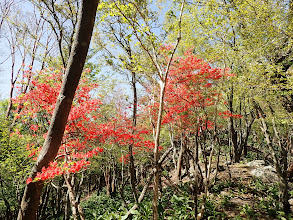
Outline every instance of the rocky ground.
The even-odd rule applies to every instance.
[[[239,219],[282,219],[282,216],[291,219],[289,216],[286,216],[278,210],[278,200],[277,196],[278,192],[278,187],[277,183],[278,179],[275,169],[271,165],[266,165],[264,161],[260,160],[256,160],[248,163],[239,163],[227,166],[224,170],[218,173],[217,177],[216,188],[219,184],[220,192],[211,193],[211,197],[218,202],[218,208],[226,214],[226,219],[231,219],[239,217]],[[290,199],[291,209],[293,212],[293,199]],[[291,184],[291,191],[293,188]]]
[[[275,170],[271,165],[266,165],[264,161],[260,160],[256,160],[248,163],[243,162],[230,165],[219,165],[222,169],[218,172],[213,186],[210,191],[209,198],[209,202],[215,213],[219,212],[212,219],[293,219],[289,216],[287,216],[278,208],[278,186],[277,182],[278,178]],[[293,196],[290,201],[292,213],[293,211]],[[184,178],[182,182],[189,182],[188,178]],[[293,195],[293,185],[291,185],[291,192]],[[171,179],[175,182],[174,174]],[[164,181],[169,185],[168,181]]]

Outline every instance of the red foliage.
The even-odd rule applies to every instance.
[[[48,167],[43,167],[42,172],[38,173],[36,177],[32,180],[31,178],[27,179],[27,183],[32,181],[44,180],[53,178],[57,175],[61,175],[65,172],[77,172],[89,165],[88,159],[103,151],[103,149],[98,147],[92,147],[90,144],[90,140],[91,126],[92,122],[91,115],[98,110],[99,106],[103,103],[98,99],[91,96],[91,91],[97,89],[97,84],[89,82],[87,78],[83,77],[78,87],[69,117],[64,136],[63,141],[55,161],[51,163]],[[22,119],[22,124],[28,126],[33,133],[32,136],[36,136],[44,133],[43,137],[45,138],[49,123],[54,110],[58,94],[61,87],[61,83],[63,75],[63,71],[50,69],[37,73],[31,80],[31,87],[30,91],[15,98],[14,102],[18,104],[21,108],[21,112],[15,116]],[[35,146],[35,144],[27,144],[27,150],[31,150],[30,157],[36,157],[40,151],[40,146]]]
[[[216,110],[215,105],[222,99],[221,94],[219,94],[217,86],[220,80],[234,75],[229,73],[229,69],[223,70],[219,68],[213,68],[207,63],[200,59],[189,51],[188,51],[181,57],[175,58],[171,66],[168,79],[167,80],[164,105],[164,109],[165,113],[163,117],[162,124],[172,124],[175,128],[180,130],[179,134],[197,131],[196,130],[197,121],[199,122],[202,129],[213,128],[215,124],[209,118],[214,115]],[[157,97],[153,95],[149,111],[153,119],[153,124],[155,124],[159,104]],[[218,115],[232,117],[242,117],[238,115],[224,114],[218,113]],[[158,87],[152,88],[148,91],[158,91]]]
[[[131,107],[124,108],[116,116],[101,124],[99,109],[102,104],[100,100],[92,96],[98,87],[96,83],[92,83],[84,76],[79,84],[68,120],[61,147],[55,160],[48,167],[44,167],[40,173],[33,179],[27,178],[27,184],[33,181],[44,180],[53,178],[57,175],[61,175],[65,172],[77,172],[87,167],[90,163],[88,159],[93,157],[104,150],[100,147],[103,145],[133,146],[134,154],[141,151],[146,152],[154,149],[154,142],[149,140],[155,124],[159,104],[157,95],[159,88],[154,85],[149,86],[149,101],[145,108],[139,106],[141,110],[141,115],[137,119],[142,121],[139,126],[133,127],[132,120],[128,117],[126,113]],[[181,134],[187,132],[195,132],[197,128],[196,124],[199,122],[202,129],[209,129],[214,127],[214,122],[210,120],[211,116],[216,114],[225,117],[242,117],[239,115],[233,115],[227,111],[223,112],[219,112],[214,107],[222,97],[217,90],[216,86],[222,78],[232,76],[228,70],[223,70],[219,68],[213,68],[207,63],[200,59],[189,51],[187,51],[184,56],[176,58],[172,64],[166,86],[164,114],[162,124],[170,124]],[[61,85],[63,71],[49,69],[38,73],[35,77],[31,79],[31,90],[26,94],[18,96],[15,101],[23,110],[15,116],[21,119],[23,124],[30,128],[33,136],[40,137],[40,135],[46,136],[47,128],[54,109]],[[33,144],[28,144],[27,149],[31,151],[30,157],[36,157],[41,148]],[[120,161],[128,162],[129,154],[121,156]],[[149,116],[152,118],[152,126],[148,126],[145,122]],[[162,54],[171,47],[162,48]],[[15,135],[22,135],[18,130]]]
[[[91,83],[84,75],[78,87],[65,130],[62,143],[55,161],[51,163],[48,167],[44,167],[41,172],[37,173],[35,179],[27,178],[27,184],[34,181],[51,179],[66,172],[77,172],[87,167],[90,163],[88,159],[104,151],[100,146],[106,144],[124,146],[131,144],[141,150],[149,149],[153,148],[153,144],[142,137],[150,133],[144,126],[136,127],[132,127],[132,121],[124,114],[117,115],[116,118],[109,119],[106,123],[98,123],[97,121],[100,117],[98,110],[102,104],[100,100],[92,96],[94,90],[98,88],[97,84]],[[63,71],[49,69],[39,72],[35,77],[31,79],[31,88],[29,92],[18,96],[14,101],[22,110],[18,115],[16,112],[16,117],[21,119],[23,125],[28,127],[32,132],[31,136],[38,138],[42,135],[45,137],[61,86]],[[42,147],[29,143],[26,149],[30,151],[30,157],[36,158]],[[17,129],[16,135],[22,135]]]

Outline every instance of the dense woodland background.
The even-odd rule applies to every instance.
[[[82,13],[80,0],[1,0],[0,5],[0,38],[1,46],[0,65],[2,77],[10,78],[10,93],[0,101],[0,219],[17,219],[25,188],[37,183],[43,187],[35,219],[232,219],[291,219],[293,164],[292,156],[293,72],[293,0],[184,0],[180,1],[112,0],[99,2],[92,36],[87,36],[91,41],[83,72],[77,88],[58,153],[42,170],[34,173],[33,167],[45,141],[62,82],[69,67],[71,54],[78,31],[78,19]],[[259,178],[250,171],[260,167],[269,168]]]

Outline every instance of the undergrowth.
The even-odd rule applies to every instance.
[[[246,183],[239,178],[231,180],[218,180],[210,190],[210,195],[206,201],[206,208],[203,219],[283,219],[291,219],[291,216],[286,216],[281,210],[278,204],[278,186],[275,184],[265,184],[259,179],[253,179]],[[161,193],[161,197],[159,200],[159,219],[181,219],[183,220],[194,219],[194,200],[190,193],[189,183],[179,186],[179,190],[174,190],[170,187],[164,188]],[[102,190],[99,194],[92,195],[89,199],[85,200],[81,203],[85,214],[86,219],[97,219],[101,220],[116,219],[122,219],[128,210],[122,202],[121,197],[119,193],[109,196],[106,195],[106,191]],[[139,208],[132,212],[133,215],[132,220],[152,219],[152,195],[150,191],[145,197],[142,203],[139,204]],[[127,205],[129,209],[134,205],[131,190],[128,186],[124,192],[125,200]],[[202,199],[199,195],[197,207],[201,208]],[[249,202],[244,199],[249,197]]]

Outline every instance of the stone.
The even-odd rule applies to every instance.
[[[269,165],[270,166],[258,166],[250,171],[251,175],[259,178],[266,182],[278,182],[278,176],[276,172],[275,168]]]
[[[255,160],[250,162],[249,163],[248,161],[247,166],[256,167],[261,167],[265,166],[265,161],[263,160]]]

